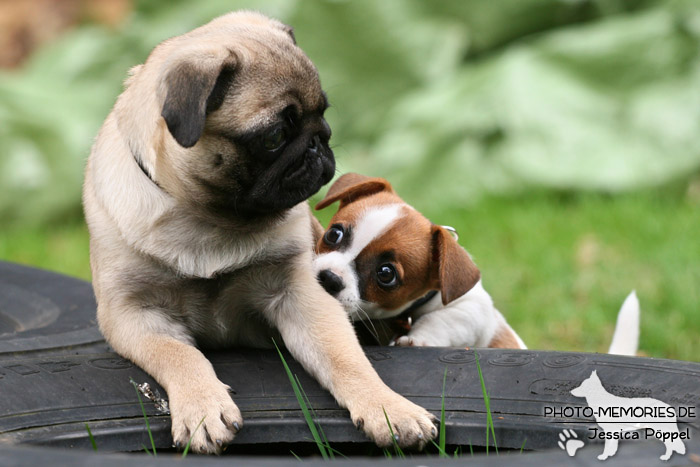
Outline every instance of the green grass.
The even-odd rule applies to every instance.
[[[273,343],[278,353],[293,390],[295,396],[321,456],[326,461],[334,459],[334,453],[344,456],[339,452],[332,448],[320,424],[316,422],[316,415],[306,394],[303,389],[297,376],[293,374],[277,344],[273,338]],[[486,438],[485,447],[487,456],[489,452],[489,436],[492,437],[497,456],[498,449],[490,403],[490,399],[480,365],[478,356],[475,352],[475,362],[482,391],[486,416]],[[440,458],[449,458],[446,452],[446,433],[445,400],[446,381],[448,369],[445,368],[442,388],[438,443],[431,439],[431,444],[435,447]],[[407,457],[399,445],[389,417],[386,410],[382,407],[388,430],[391,436],[393,452],[387,448],[382,450],[385,458],[390,459],[396,458],[403,459]],[[453,458],[462,458],[461,446],[457,446]],[[520,454],[522,454],[526,443],[526,438],[520,447]],[[303,460],[291,450],[290,454],[298,460]],[[469,447],[472,458],[473,456],[473,449],[470,442]]]
[[[155,457],[157,454],[154,440],[150,426],[149,420],[142,400],[140,391],[137,383],[132,379],[130,379],[130,382],[133,386],[136,392],[140,407],[144,418],[146,429],[148,433],[152,448],[152,452],[148,450],[145,446],[143,446],[144,450]]]
[[[486,416],[487,414],[486,435],[485,447],[487,456],[489,453],[489,436],[491,433],[496,453],[498,455],[498,447],[495,432],[493,418],[490,406],[490,397],[487,390],[479,361],[478,355],[475,351],[474,355],[480,383],[482,390],[482,394],[485,406]]]
[[[431,439],[431,444],[437,449],[439,458],[450,458],[446,451],[446,430],[445,407],[445,397],[446,383],[448,368],[446,367],[444,372],[441,399],[441,407],[439,423],[438,443]],[[456,450],[454,456],[454,458],[458,457]]]
[[[586,194],[553,194],[535,193],[517,198],[492,198],[455,210],[441,210],[439,199],[425,200],[414,205],[436,223],[452,225],[459,230],[461,244],[471,253],[482,272],[483,282],[496,304],[530,348],[569,351],[606,351],[611,339],[617,312],[627,294],[636,289],[642,307],[640,349],[644,354],[656,357],[700,361],[700,321],[696,319],[700,304],[700,201],[666,190],[614,196]],[[0,231],[0,258],[89,279],[88,238],[85,226],[74,221],[68,224],[41,228]],[[324,224],[331,218],[333,207],[320,213]]]
[[[273,344],[277,351],[305,420],[323,460],[333,460],[337,454],[345,458],[340,452],[332,448],[320,424],[316,422],[316,415],[306,394],[296,374],[293,374],[277,344],[273,338]],[[439,444],[431,442],[437,448],[439,457],[446,458],[445,443],[446,438],[445,431],[445,406],[444,402],[447,367],[444,374],[441,404],[441,412],[439,433]],[[407,457],[399,445],[386,410],[382,407],[392,441],[393,455],[390,449],[383,449],[383,453],[386,458],[391,459],[395,456],[402,459]],[[290,454],[301,461],[300,457],[291,450]],[[492,421],[489,406],[487,402],[488,417]],[[484,388],[483,378],[479,369],[482,384]],[[454,456],[457,457],[457,451]]]
[[[397,436],[394,432],[392,425],[386,410],[382,407],[386,422],[388,430],[389,430],[392,442],[392,446],[394,451],[394,455],[398,458],[403,459],[406,457],[403,451],[400,447],[397,440]],[[389,458],[393,458],[388,449],[385,449],[385,456]]]
[[[192,433],[183,451],[181,456],[183,459],[186,458],[190,449],[192,441],[196,432],[200,429],[205,419],[205,417],[203,417],[200,421],[195,429]]]
[[[97,444],[89,426],[87,422],[86,421],[85,426],[92,447],[95,452],[99,451],[98,450]]]
[[[647,356],[695,361],[700,361],[700,321],[696,319],[700,306],[700,204],[661,193],[646,193],[613,197],[586,195],[554,197],[535,194],[517,200],[489,199],[473,207],[442,213],[435,206],[430,216],[432,222],[451,225],[458,229],[461,243],[472,255],[482,272],[483,284],[492,296],[496,305],[530,348],[569,351],[607,352],[620,306],[630,291],[636,290],[641,304],[640,351]]]
[[[91,276],[89,262],[88,232],[84,222],[73,220],[65,224],[36,227],[21,229],[15,228],[8,230],[0,228],[0,259],[59,272],[72,276],[88,280]]]
[[[308,427],[316,444],[320,454],[324,460],[329,460],[334,458],[334,451],[330,446],[320,424],[317,424],[312,413],[313,410],[309,401],[296,375],[292,373],[282,353],[273,338],[273,343],[279,355],[295,395],[299,404]],[[292,455],[297,456],[292,451]]]
[[[441,399],[440,425],[439,426],[438,448],[441,457],[447,457],[445,449],[446,449],[446,439],[445,400],[445,396],[447,373],[448,369],[446,367],[444,372]]]
[[[134,387],[143,416],[146,430],[150,440],[152,451],[150,451],[146,446],[142,444],[143,450],[148,454],[156,457],[157,453],[154,440],[149,421],[143,401],[141,398],[141,392],[138,384],[131,377],[129,383]],[[182,459],[186,458],[190,449],[192,441],[196,432],[200,429],[205,419],[206,418],[202,418],[195,429],[192,433],[181,455]],[[93,436],[87,423],[85,425],[94,450],[97,451],[97,446]]]

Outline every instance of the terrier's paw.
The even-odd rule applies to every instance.
[[[399,346],[417,346],[415,347],[429,346],[429,344],[424,340],[407,335],[399,337],[395,342],[394,345]]]
[[[170,399],[170,406],[172,421],[172,433],[174,445],[179,449],[183,449],[191,439],[190,450],[197,453],[220,454],[223,448],[230,443],[243,424],[240,411],[229,395],[227,386],[216,380],[216,384],[204,385],[190,385],[185,388],[179,387],[171,390]]]
[[[413,340],[406,335],[400,337],[394,341],[393,345],[398,346],[405,346],[403,347],[413,346]]]
[[[365,401],[362,406],[351,411],[351,417],[357,428],[363,430],[379,447],[390,447],[395,441],[401,448],[414,447],[421,449],[432,439],[437,435],[436,418],[431,414],[421,407],[392,392],[388,392],[383,396],[374,398],[371,402]]]

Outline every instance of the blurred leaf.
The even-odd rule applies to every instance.
[[[410,187],[408,199],[435,199],[456,205],[471,202],[482,192],[514,192],[526,187],[541,186],[558,189],[617,191],[665,183],[700,168],[700,74],[697,38],[679,26],[680,16],[666,9],[655,9],[558,31],[510,48],[485,60],[465,64],[460,70],[427,88],[405,95],[388,113],[377,145],[363,146],[364,156],[353,161],[348,168],[390,178],[395,185]]]
[[[83,167],[95,135],[120,91],[129,68],[144,61],[152,48],[163,39],[185,32],[225,12],[240,8],[257,9],[293,25],[299,44],[317,64],[332,106],[326,114],[334,131],[333,143],[340,171],[354,170],[387,177],[409,200],[438,199],[460,205],[478,198],[483,192],[510,193],[534,186],[571,190],[576,189],[614,191],[664,183],[699,169],[700,149],[695,137],[699,128],[698,38],[700,34],[700,4],[686,0],[663,2],[624,0],[505,0],[501,2],[417,0],[302,0],[211,0],[200,2],[177,0],[138,1],[128,21],[117,31],[90,25],[81,26],[35,54],[21,71],[0,73],[0,217],[3,223],[40,222],[78,211]]]

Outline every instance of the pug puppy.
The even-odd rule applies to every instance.
[[[95,142],[86,167],[83,202],[90,235],[91,262],[99,325],[110,346],[153,376],[167,392],[172,416],[172,435],[176,446],[184,446],[192,435],[192,450],[202,453],[218,453],[244,424],[239,410],[199,347],[218,348],[240,345],[270,347],[274,336],[279,336],[294,357],[350,412],[353,422],[381,447],[394,442],[385,418],[385,410],[400,446],[422,446],[436,434],[433,415],[390,390],[380,379],[361,350],[344,308],[319,285],[312,269],[313,219],[305,200],[333,178],[335,163],[328,144],[331,132],[323,116],[328,104],[314,65],[296,45],[291,28],[254,12],[232,12],[184,35],[168,39],[155,48],[144,64],[134,68]]]

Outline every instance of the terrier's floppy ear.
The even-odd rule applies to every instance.
[[[201,136],[204,129],[207,114],[217,109],[222,105],[228,89],[233,79],[236,61],[233,53],[227,50],[210,53],[204,51],[193,54],[188,58],[177,60],[166,73],[163,80],[165,91],[165,98],[161,114],[164,119],[170,132],[176,141],[183,147],[188,148],[194,146]]]
[[[471,290],[480,278],[480,272],[466,251],[458,244],[456,240],[447,230],[440,226],[433,225],[431,231],[432,238],[433,264],[432,273],[442,296],[443,305],[446,305]]]
[[[375,177],[370,177],[354,173],[349,173],[342,176],[331,186],[326,195],[315,207],[316,211],[322,209],[339,200],[341,208],[347,203],[363,197],[375,194],[384,191],[394,193],[393,189],[386,179]]]

